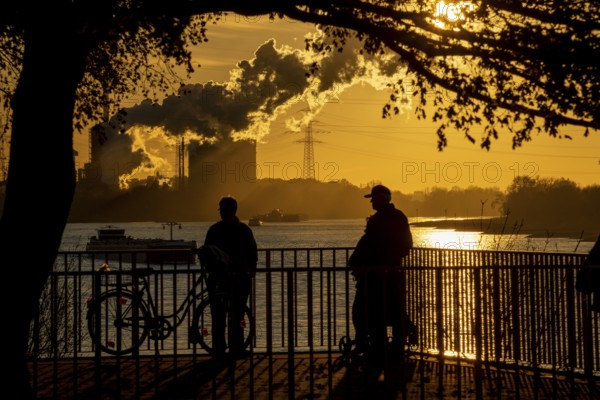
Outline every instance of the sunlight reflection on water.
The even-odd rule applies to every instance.
[[[577,239],[557,237],[544,238],[538,237],[533,237],[523,234],[485,234],[480,232],[460,231],[449,229],[421,228],[413,228],[412,230],[416,247],[422,247],[448,249],[475,250],[523,251],[562,252],[588,253],[594,242],[581,242]]]

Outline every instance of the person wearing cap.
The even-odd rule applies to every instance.
[[[364,352],[368,360],[379,366],[383,366],[387,342],[387,329],[388,321],[393,321],[394,335],[398,334],[402,323],[399,316],[401,303],[401,292],[395,285],[398,281],[398,268],[414,243],[407,218],[391,201],[391,191],[386,186],[376,185],[364,197],[369,198],[375,213],[368,218],[365,229],[348,261],[348,265],[356,279],[356,291],[352,311],[352,317],[356,335],[357,352]]]
[[[236,216],[238,205],[236,199],[228,196],[221,199],[219,203],[219,211],[221,220],[210,226],[207,232],[204,244],[205,247],[214,246],[227,255],[227,274],[221,274],[217,285],[228,293],[228,300],[211,302],[211,310],[213,321],[213,348],[217,354],[226,352],[225,331],[227,312],[231,312],[231,321],[241,321],[251,290],[252,277],[254,276],[257,264],[257,245],[252,230]],[[243,357],[247,354],[244,344],[243,329],[239,324],[231,323],[227,333],[230,355],[237,357]]]

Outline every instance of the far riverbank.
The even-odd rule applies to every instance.
[[[425,227],[441,229],[453,229],[457,231],[461,231],[480,232],[493,235],[505,235],[518,234],[541,238],[547,238],[564,237],[577,240],[595,242],[600,234],[600,227],[584,226],[569,226],[568,224],[549,226],[537,226],[505,217],[484,217],[482,218],[452,218],[428,219],[424,221],[415,221],[411,223],[412,226]]]

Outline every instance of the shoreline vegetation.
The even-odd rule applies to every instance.
[[[372,214],[371,204],[363,197],[370,186],[381,183],[376,180],[361,188],[344,180],[329,182],[299,179],[295,180],[265,179],[252,182],[223,182],[218,185],[196,188],[185,186],[181,189],[155,184],[122,190],[106,184],[83,181],[78,183],[75,198],[70,211],[69,222],[88,222],[101,223],[155,221],[212,221],[218,217],[215,205],[223,194],[234,195],[240,203],[238,214],[243,221],[278,208],[287,214],[304,214],[308,220],[364,218]],[[516,177],[510,187],[503,191],[497,188],[468,187],[451,189],[436,187],[409,194],[394,190],[391,201],[410,218],[418,220],[425,217],[429,222],[417,222],[417,226],[480,232],[495,235],[526,235],[539,238],[564,237],[576,240],[595,241],[600,233],[600,185],[581,187],[566,179],[555,179]],[[3,205],[3,188],[0,184],[0,210]]]
[[[453,218],[428,219],[425,221],[416,221],[411,223],[411,226],[422,227],[428,227],[438,229],[452,229],[456,231],[467,232],[481,232],[486,234],[499,235],[526,235],[532,237],[540,238],[563,237],[577,240],[594,242],[597,238],[600,232],[599,226],[577,226],[566,224],[541,226],[543,225],[529,224],[525,221],[519,221],[509,218],[501,217],[463,218],[457,217]]]

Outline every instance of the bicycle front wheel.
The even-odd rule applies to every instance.
[[[203,349],[210,354],[215,354],[213,338],[213,324],[210,303],[210,299],[199,304],[195,311],[193,320],[192,331],[196,343],[198,343],[201,347]],[[234,322],[242,328],[244,341],[244,347],[245,349],[249,347],[253,338],[254,332],[254,320],[250,308],[246,306],[244,311],[243,320]],[[229,326],[225,326],[225,336],[227,336]],[[225,321],[229,321],[227,317]]]
[[[130,353],[141,346],[148,334],[148,310],[145,304],[134,297],[132,293],[120,291],[104,294],[90,306],[88,313],[88,330],[94,344],[100,347],[102,351],[115,355],[121,355]]]

